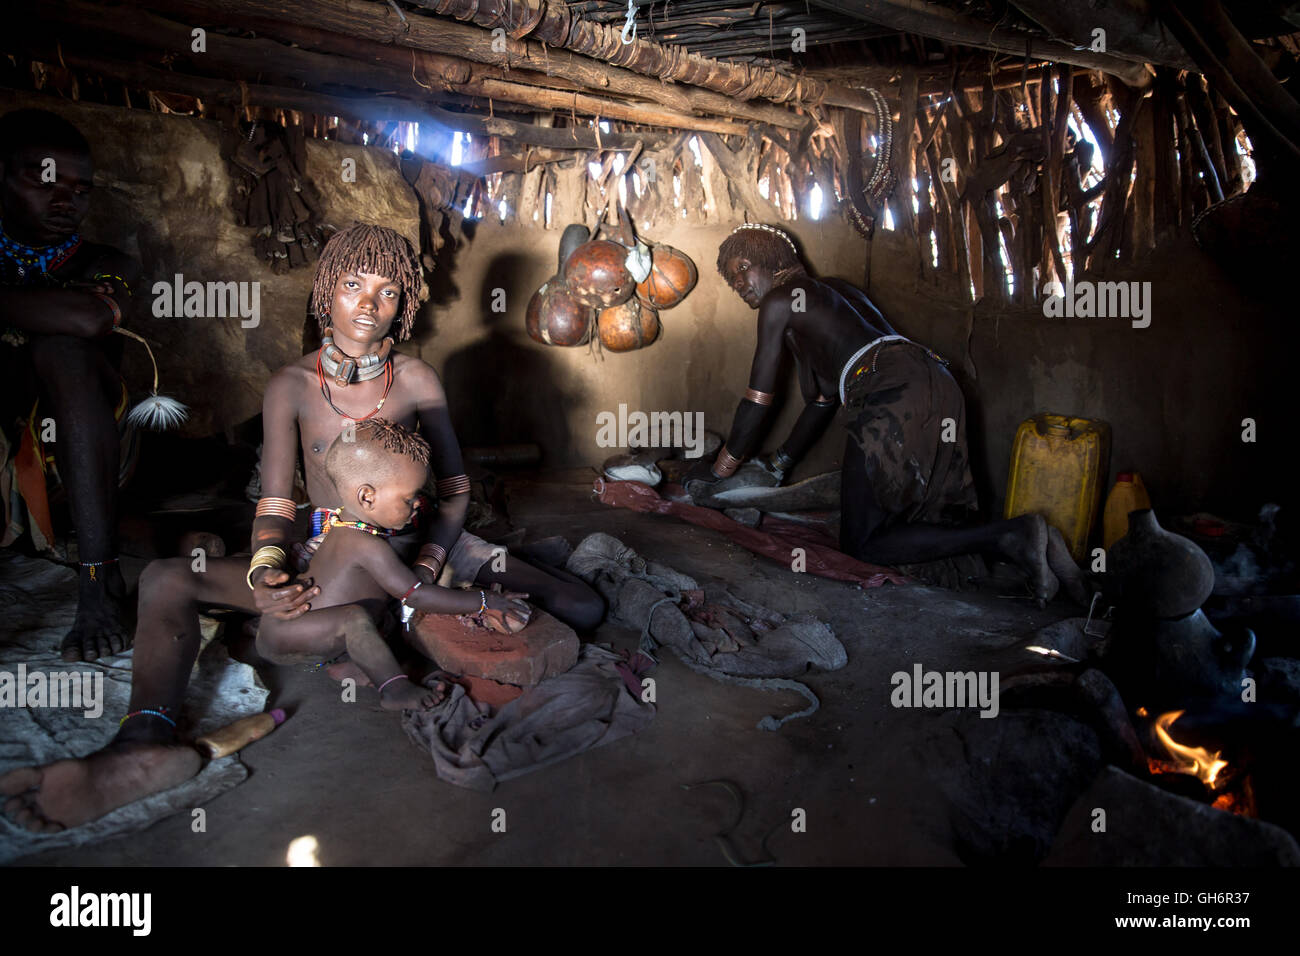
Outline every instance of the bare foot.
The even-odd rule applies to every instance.
[[[201,768],[202,758],[194,747],[184,744],[130,743],[118,742],[83,759],[65,759],[39,767],[19,768],[0,776],[0,797],[9,797],[2,811],[16,824],[34,832],[54,833],[92,821],[123,805],[178,785],[196,775]]]
[[[1048,526],[1047,560],[1051,570],[1058,579],[1070,600],[1082,606],[1088,606],[1091,597],[1084,575],[1074,560],[1066,544],[1062,534],[1056,527]]]
[[[350,678],[354,680],[358,686],[373,686],[373,682],[357,665],[349,660],[328,665],[325,669],[327,674],[333,679],[340,682]]]
[[[386,710],[400,711],[405,710],[425,710],[430,709],[442,701],[446,693],[445,684],[437,683],[432,689],[406,679],[393,681],[380,692],[381,707]]]
[[[1029,586],[1040,607],[1044,607],[1058,592],[1060,584],[1050,567],[1047,559],[1048,527],[1044,519],[1038,514],[1028,514],[1011,519],[1011,530],[1002,535],[1000,545],[1002,553],[1026,573]]]
[[[92,568],[80,567],[78,608],[73,627],[63,639],[60,650],[64,661],[92,660],[121,653],[131,645],[131,637],[126,622],[127,603],[125,582],[118,562],[93,568],[95,578],[91,579]]]

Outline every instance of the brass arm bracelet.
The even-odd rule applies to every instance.
[[[259,499],[255,511],[255,517],[278,517],[292,520],[296,518],[297,509],[294,501],[289,498],[270,496],[266,496]]]
[[[720,478],[725,478],[735,473],[743,460],[734,456],[727,450],[726,445],[723,445],[712,468],[713,474]]]
[[[435,543],[427,543],[419,549],[418,557],[430,557],[441,563],[445,562],[447,555],[446,549]]]
[[[287,554],[285,550],[277,546],[264,546],[256,551],[251,560],[249,569],[245,579],[251,591],[255,587],[252,578],[253,572],[260,567],[265,567],[279,569],[284,567],[287,559]]]
[[[415,564],[429,569],[437,578],[445,564],[447,556],[446,550],[438,544],[430,543],[420,547]]]
[[[436,494],[439,499],[449,498],[459,494],[469,492],[471,485],[468,475],[461,474],[441,479],[435,483]]]
[[[747,388],[744,395],[744,400],[763,406],[770,406],[773,402],[775,397],[774,393],[763,392],[752,388]]]

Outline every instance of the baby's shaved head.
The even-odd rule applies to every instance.
[[[376,418],[356,423],[354,429],[345,430],[333,442],[327,452],[325,460],[325,470],[339,492],[345,494],[344,489],[364,484],[380,487],[395,474],[402,459],[408,460],[428,471],[431,448],[426,440],[399,424]]]

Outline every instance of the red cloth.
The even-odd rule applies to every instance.
[[[675,516],[690,523],[720,532],[752,552],[766,556],[788,567],[792,561],[791,550],[797,547],[805,550],[808,572],[824,577],[858,584],[865,588],[877,587],[887,582],[904,583],[909,579],[891,569],[859,561],[839,551],[830,544],[827,537],[801,525],[764,516],[761,530],[749,528],[712,509],[663,497],[646,484],[632,481],[608,482],[598,477],[593,490],[601,503],[641,512]]]

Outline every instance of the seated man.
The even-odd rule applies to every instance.
[[[485,591],[455,591],[425,583],[399,559],[386,539],[418,517],[421,491],[428,477],[429,443],[398,425],[372,418],[334,439],[325,458],[325,470],[344,504],[328,518],[327,533],[311,560],[311,571],[319,592],[310,611],[289,621],[270,614],[262,620],[257,637],[258,653],[277,663],[309,662],[337,657],[346,651],[353,663],[378,690],[382,707],[389,710],[426,709],[440,701],[442,695],[410,682],[378,631],[390,596],[401,599],[402,608],[427,613],[488,615],[484,623],[506,633],[527,623],[529,607],[513,597]]]
[[[4,383],[0,411],[5,446],[13,450],[17,484],[31,516],[34,537],[51,535],[45,476],[46,447],[52,451],[76,531],[80,572],[77,615],[60,648],[65,660],[86,660],[123,651],[129,636],[124,620],[125,583],[117,561],[116,520],[120,438],[116,421],[125,413],[126,397],[119,371],[121,338],[110,334],[129,311],[131,286],[138,277],[138,267],[120,251],[84,240],[77,231],[89,207],[93,172],[88,142],[73,125],[53,113],[25,108],[0,117],[0,378]],[[53,432],[47,433],[46,418],[53,421]]]
[[[1048,562],[1049,528],[1038,514],[972,527],[977,502],[967,456],[964,399],[945,362],[925,347],[896,334],[863,293],[842,280],[815,280],[807,273],[788,234],[769,226],[746,223],[732,232],[719,248],[718,271],[750,308],[757,310],[757,341],[749,383],[727,439],[714,462],[698,462],[686,479],[712,482],[731,475],[758,447],[775,390],[782,349],[788,347],[797,364],[799,384],[806,404],[785,444],[759,462],[778,482],[807,453],[843,405],[849,434],[843,450],[840,549],[860,560],[889,565],[923,563],[980,551],[1009,559],[1027,574],[1034,596],[1043,604],[1054,596],[1060,584]],[[1065,548],[1058,534],[1051,549]],[[1070,583],[1081,577],[1076,566]]]
[[[402,235],[383,227],[358,224],[335,235],[321,252],[311,302],[321,326],[324,345],[274,373],[264,393],[262,491],[253,526],[254,561],[238,557],[208,560],[204,573],[192,570],[189,556],[152,562],[141,576],[129,716],[110,747],[81,760],[63,760],[38,768],[21,768],[0,777],[0,795],[12,795],[3,810],[30,829],[55,830],[92,820],[122,805],[181,782],[199,771],[197,750],[175,742],[175,720],[200,643],[200,609],[219,606],[290,620],[309,612],[322,589],[309,578],[294,578],[287,569],[296,511],[291,495],[297,457],[301,452],[308,495],[315,504],[336,509],[343,497],[325,470],[326,451],[337,437],[382,411],[387,419],[421,434],[431,446],[430,462],[437,479],[438,509],[422,534],[395,536],[387,541],[425,585],[474,583],[529,595],[534,602],[578,631],[594,629],[604,615],[603,601],[584,582],[558,569],[539,569],[511,556],[502,571],[492,570],[491,548],[462,529],[470,489],[438,374],[422,360],[394,351],[389,331],[398,320],[398,338],[408,338],[416,316],[421,278],[415,253]]]

